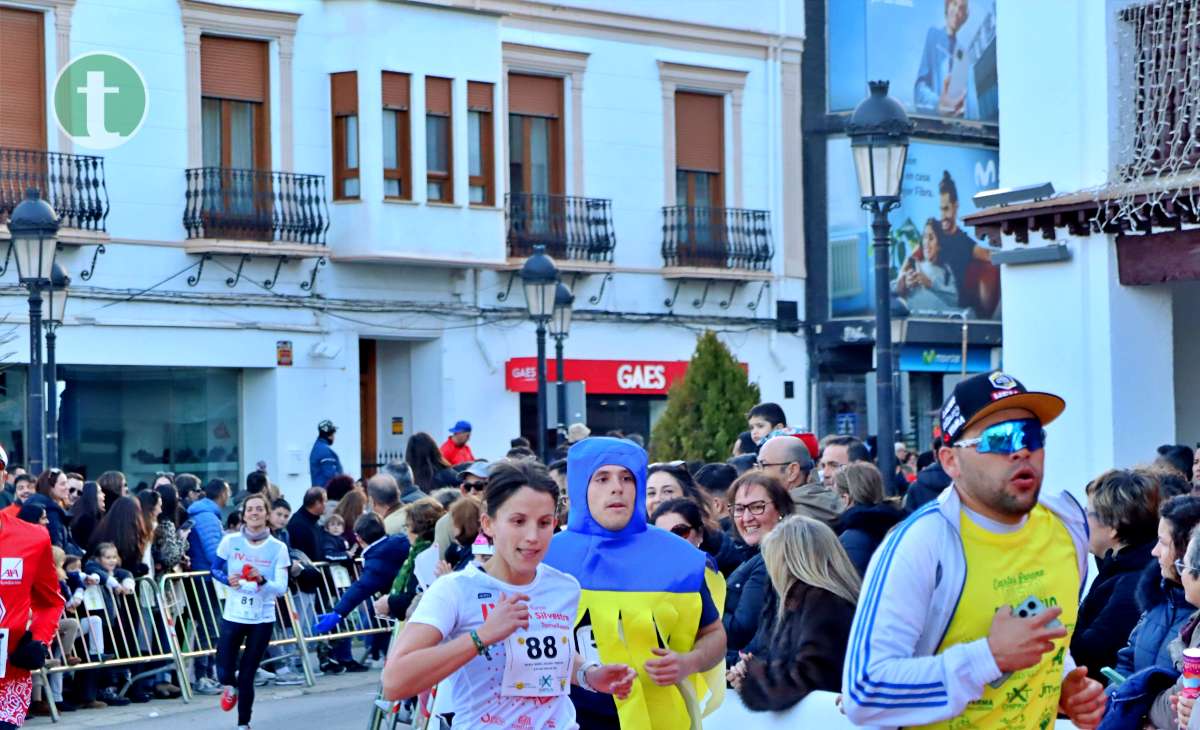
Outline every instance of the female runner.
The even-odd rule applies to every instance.
[[[270,508],[265,494],[250,494],[241,507],[242,525],[240,531],[224,536],[217,549],[217,559],[211,569],[214,580],[232,588],[225,601],[216,656],[219,680],[224,687],[221,699],[222,710],[229,711],[237,704],[239,730],[248,730],[254,698],[254,683],[256,672],[270,641],[275,617],[276,598],[286,591],[290,561],[286,545],[269,534],[268,515]],[[244,645],[239,665],[238,653]]]
[[[495,553],[482,569],[473,563],[461,571],[442,576],[427,589],[391,651],[382,674],[383,698],[390,700],[415,696],[456,672],[454,729],[491,730],[495,727],[569,730],[576,727],[575,711],[569,697],[570,684],[623,697],[629,693],[637,673],[626,665],[587,664],[573,650],[571,640],[581,589],[576,578],[541,563],[554,531],[558,488],[543,466],[529,462],[502,462],[493,467],[486,491],[482,529],[494,539]]]

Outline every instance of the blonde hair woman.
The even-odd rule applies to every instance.
[[[864,575],[872,556],[890,529],[903,519],[904,513],[890,500],[885,498],[883,477],[877,468],[869,462],[856,462],[842,468],[834,477],[834,486],[845,507],[835,527],[841,543],[860,577]]]
[[[748,655],[730,672],[730,680],[747,707],[758,712],[787,710],[815,690],[840,691],[843,663],[861,583],[857,572],[832,530],[823,523],[803,515],[786,518],[763,540],[762,553],[774,592],[767,604],[775,611],[764,611],[764,619],[770,619],[759,648],[765,652],[756,656]]]

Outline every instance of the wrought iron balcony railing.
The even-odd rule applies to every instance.
[[[703,267],[757,271],[769,270],[773,254],[769,211],[740,209],[679,206],[663,207],[663,258],[666,267]]]
[[[615,243],[611,200],[569,196],[520,193],[506,194],[507,239],[508,254],[513,257],[531,256],[535,245],[544,245],[547,254],[556,259],[602,263],[611,262]]]
[[[60,216],[60,227],[101,232],[105,231],[105,221],[109,211],[103,157],[0,147],[0,222],[6,222],[14,207],[24,199],[26,188],[35,187]]]
[[[329,222],[324,176],[255,170],[211,167],[186,169],[186,202],[183,221],[189,239],[211,238],[324,245]]]

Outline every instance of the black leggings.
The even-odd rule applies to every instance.
[[[238,691],[238,725],[247,725],[250,721],[255,690],[254,683],[256,672],[265,653],[272,635],[273,623],[245,624],[233,622],[222,618],[216,657],[219,681],[223,685],[234,686],[235,671],[237,676],[236,686]],[[245,647],[238,662],[238,651],[245,641]]]

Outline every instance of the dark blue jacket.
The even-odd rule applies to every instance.
[[[1155,560],[1142,571],[1136,592],[1137,603],[1142,612],[1141,617],[1129,637],[1128,644],[1118,652],[1115,669],[1125,677],[1152,666],[1173,669],[1174,663],[1168,650],[1169,643],[1179,636],[1184,625],[1196,609],[1187,602],[1182,586],[1162,578],[1159,566]]]
[[[388,593],[408,555],[410,548],[408,538],[399,534],[385,537],[367,547],[363,554],[363,567],[358,579],[347,589],[334,608],[335,612],[344,618],[352,612],[361,603],[369,599],[376,593]]]
[[[864,576],[871,557],[891,528],[900,522],[906,515],[886,502],[875,505],[854,505],[840,515],[835,529],[843,546],[860,576]]]
[[[1112,555],[1098,561],[1099,573],[1079,607],[1077,620],[1070,643],[1070,652],[1077,666],[1085,666],[1093,679],[1108,684],[1101,672],[1102,667],[1116,667],[1118,653],[1126,644],[1141,614],[1136,601],[1137,586],[1148,564],[1158,571],[1158,563],[1150,554],[1154,545],[1153,541],[1138,545],[1131,545]]]
[[[187,512],[194,524],[188,538],[188,550],[192,571],[207,571],[211,569],[216,559],[216,551],[223,534],[221,517],[222,511],[220,506],[211,499],[205,498],[190,505]]]
[[[332,448],[331,443],[319,436],[315,441],[309,456],[311,485],[324,487],[330,479],[344,473],[340,460]]]
[[[1146,726],[1145,718],[1158,695],[1174,685],[1179,673],[1172,668],[1168,669],[1154,666],[1144,669],[1131,676],[1122,685],[1108,688],[1109,702],[1102,721],[1097,730],[1139,730]]]
[[[74,544],[68,531],[68,520],[65,512],[59,504],[52,498],[43,494],[35,493],[26,500],[26,504],[41,506],[45,511],[48,521],[47,528],[52,544],[64,550],[67,554],[81,556],[84,552]]]
[[[760,554],[756,554],[732,573],[728,579],[723,622],[727,637],[727,659],[736,663],[738,651],[744,649],[754,637],[760,625],[760,621],[767,593],[772,591],[764,560]]]

